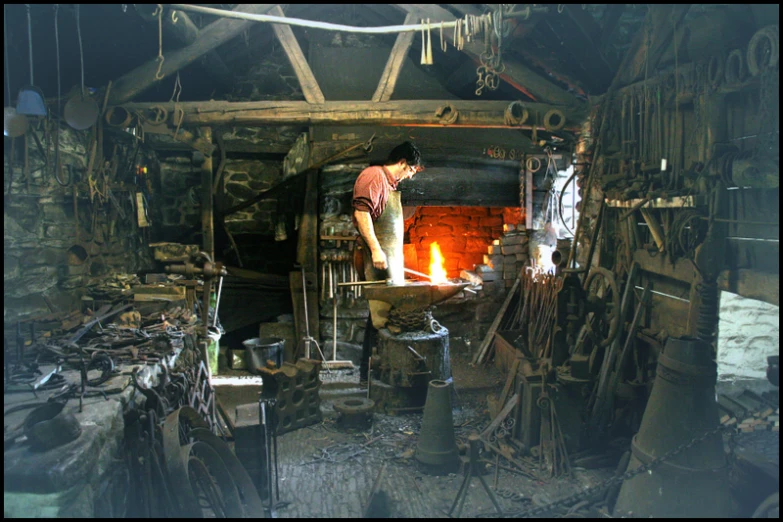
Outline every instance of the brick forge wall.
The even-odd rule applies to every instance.
[[[492,242],[504,234],[504,225],[515,225],[526,222],[524,212],[521,208],[470,207],[419,207],[411,218],[405,220],[406,236],[405,243],[414,245],[417,257],[418,271],[428,274],[430,261],[430,245],[434,242],[438,243],[445,259],[445,266],[448,278],[458,278],[461,270],[474,270],[475,265],[482,264]]]

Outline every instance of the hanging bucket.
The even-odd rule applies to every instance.
[[[95,100],[88,96],[77,94],[68,101],[64,108],[64,117],[69,126],[76,130],[85,130],[93,126],[97,121],[99,114],[99,109]]]
[[[25,134],[29,126],[26,116],[17,113],[16,109],[13,107],[4,107],[4,136],[14,138],[21,136]]]
[[[268,338],[254,338],[247,340],[242,343],[245,348],[245,363],[248,371],[256,375],[260,374],[260,369],[266,367],[267,360],[273,361],[278,369],[282,366],[284,339],[275,337]]]
[[[18,95],[16,110],[17,114],[35,116],[47,116],[47,111],[43,94],[39,88],[34,86],[29,86],[21,88]]]

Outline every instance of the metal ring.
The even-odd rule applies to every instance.
[[[772,69],[777,66],[779,59],[779,29],[777,25],[771,25],[763,28],[756,32],[751,39],[748,45],[747,54],[747,64],[749,72],[752,76],[756,76],[763,70]],[[770,49],[770,53],[767,63],[762,63],[758,55],[759,47],[764,39],[766,39]]]
[[[716,54],[710,57],[707,67],[707,79],[709,84],[714,88],[720,85],[724,75],[724,58],[720,54]]]
[[[505,119],[507,125],[521,125],[525,123],[529,116],[529,112],[522,103],[523,102],[517,100],[510,103],[505,111]],[[515,114],[520,111],[522,113],[518,116]]]
[[[120,128],[125,128],[129,127],[132,119],[132,113],[121,106],[111,107],[106,111],[105,118],[106,123],[110,126]]]
[[[725,82],[730,85],[742,82],[746,76],[745,60],[742,51],[737,48],[729,53],[726,59],[724,68]]]
[[[543,119],[544,126],[546,130],[550,132],[554,132],[560,130],[565,126],[566,120],[564,113],[558,109],[552,109],[546,113]],[[552,124],[552,118],[555,117],[559,118],[558,124]]]
[[[528,158],[526,163],[526,167],[528,171],[534,172],[538,171],[541,167],[541,160],[537,157],[533,156],[533,157]]]
[[[459,116],[459,113],[455,107],[450,103],[448,103],[436,109],[435,116],[440,119],[441,124],[452,124],[456,122]]]

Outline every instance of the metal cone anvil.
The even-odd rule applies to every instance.
[[[439,284],[434,284],[427,282],[409,282],[402,285],[379,285],[367,286],[363,288],[363,293],[368,300],[376,300],[386,302],[396,309],[405,311],[428,307],[450,298],[469,286],[469,282],[461,281],[453,282],[449,281]]]

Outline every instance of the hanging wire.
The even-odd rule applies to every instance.
[[[30,78],[30,86],[34,85],[33,64],[32,34],[31,31],[31,4],[25,4],[27,13],[28,29],[28,40],[29,56]]]
[[[56,50],[57,86],[57,112],[55,136],[56,143],[55,150],[54,177],[58,184],[62,186],[69,186],[72,180],[72,171],[68,170],[69,174],[67,182],[63,182],[60,178],[61,171],[59,141],[61,105],[61,86],[60,63],[59,41],[58,18],[59,4],[54,4],[54,26]],[[79,28],[78,4],[76,7],[77,25],[77,32]],[[81,37],[79,40],[81,49]]]
[[[163,65],[165,59],[163,55],[162,48],[162,28],[163,8],[163,4],[158,4],[153,16],[158,16],[159,42],[159,51],[157,59],[159,62],[158,68],[155,75],[155,79],[160,80],[166,76],[161,73]]]
[[[78,37],[80,52],[81,74],[81,87],[82,99],[85,95],[84,78],[84,69],[83,48],[81,32],[80,25],[80,5],[77,3],[75,7],[76,13],[77,33]]]
[[[8,97],[8,103],[10,107],[12,100],[10,76],[10,70],[8,53],[7,32],[7,25],[6,6],[4,3],[4,55],[5,61],[6,81]]]

